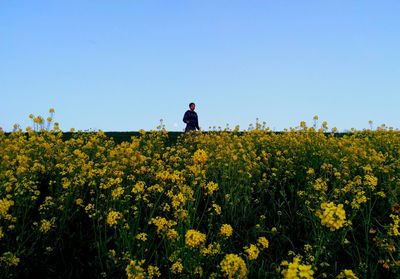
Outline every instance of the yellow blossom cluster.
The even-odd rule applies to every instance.
[[[400,215],[390,214],[390,216],[393,221],[394,222],[390,224],[389,233],[389,235],[398,237],[399,236],[400,236]]]
[[[54,225],[55,221],[55,217],[54,217],[50,220],[45,219],[41,220],[41,222],[39,230],[43,233],[47,233],[51,230]]]
[[[213,182],[208,182],[210,183],[207,183],[204,187],[205,190],[207,195],[211,195],[218,190],[218,184]]]
[[[183,265],[181,261],[177,261],[173,263],[170,269],[171,269],[172,273],[177,274],[182,273],[183,269]]]
[[[269,247],[269,243],[268,239],[265,238],[267,237],[259,237],[257,243],[260,248],[260,249],[264,250],[262,249],[267,249]]]
[[[117,187],[116,189],[112,190],[112,191],[111,195],[114,200],[119,199],[124,193],[124,189],[121,187]]]
[[[136,239],[143,241],[146,241],[148,236],[147,235],[146,233],[140,233],[136,235]]]
[[[221,245],[218,243],[211,243],[206,247],[203,246],[200,251],[203,256],[213,256],[217,255],[221,253]]]
[[[202,149],[199,149],[194,153],[193,158],[193,162],[196,164],[205,164],[208,158],[206,151]]]
[[[324,191],[324,192],[328,190],[328,186],[325,180],[321,178],[317,178],[319,179],[316,179],[314,185],[313,185],[315,190],[318,191]]]
[[[225,278],[233,279],[234,278],[246,278],[248,273],[246,264],[243,259],[239,256],[235,254],[227,254],[221,262],[220,265],[221,270]]]
[[[233,229],[231,225],[227,224],[223,224],[220,229],[220,235],[221,235],[226,238],[228,238],[232,235],[233,231]]]
[[[144,264],[145,260],[138,261],[136,260],[131,260],[129,264],[126,268],[126,274],[128,279],[144,279],[146,278],[146,274],[144,268],[141,266]]]
[[[0,263],[1,263],[6,266],[18,266],[19,262],[20,262],[20,258],[19,258],[12,253],[10,252],[4,252],[0,258]]]
[[[151,279],[153,278],[157,278],[161,276],[161,272],[160,272],[158,267],[150,265],[147,267],[147,271],[143,266],[146,260],[139,260],[141,261],[135,260],[130,260],[129,264],[127,265],[125,269],[126,273],[128,279],[143,279],[147,278]]]
[[[378,184],[378,178],[372,175],[367,174],[367,175],[364,176],[364,184],[368,187],[374,189],[375,189]]]
[[[344,226],[346,219],[346,213],[344,209],[343,208],[343,204],[336,205],[332,202],[326,203],[326,202],[321,204],[321,210],[317,211],[317,215],[321,220],[321,224],[327,227],[332,231],[339,229]]]
[[[358,279],[358,277],[354,273],[353,271],[348,269],[345,269],[340,272],[340,274],[335,278],[340,279]]]
[[[185,244],[189,247],[194,248],[204,244],[206,240],[206,235],[198,231],[191,229],[187,231],[185,235]]]
[[[216,215],[221,215],[222,211],[221,206],[215,203],[213,203],[210,209],[211,210],[213,210],[214,211]]]
[[[151,219],[150,223],[155,225],[157,229],[157,233],[159,234],[167,231],[177,224],[175,221],[171,220],[167,220],[167,219],[163,217],[158,216],[156,217]]]
[[[256,245],[252,244],[251,243],[248,247],[246,246],[245,245],[244,250],[249,260],[254,260],[258,258],[260,251]]]
[[[3,198],[3,199],[0,200],[0,217],[8,219],[9,218],[8,213],[8,209],[9,211],[10,207],[14,205],[14,201]]]
[[[122,218],[122,214],[120,212],[111,210],[108,214],[107,217],[107,224],[110,226],[115,226],[118,222],[118,220]]]
[[[298,279],[302,278],[307,279],[312,279],[314,274],[314,271],[312,266],[310,265],[302,264],[299,256],[295,256],[297,257],[294,257],[292,262],[288,263],[287,261],[283,261],[281,264],[284,268],[281,273],[285,279]]]

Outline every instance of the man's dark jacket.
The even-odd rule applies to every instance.
[[[198,117],[196,112],[195,111],[187,110],[184,115],[183,120],[183,122],[187,124],[186,129],[185,127],[185,132],[188,131],[193,130],[200,129],[198,123]]]

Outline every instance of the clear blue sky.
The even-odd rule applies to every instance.
[[[64,131],[74,128],[80,130],[126,131],[149,130],[155,128],[162,118],[168,131],[180,131],[185,127],[182,118],[190,102],[196,102],[200,125],[205,131],[214,126],[239,125],[243,130],[258,119],[274,130],[295,127],[303,120],[311,125],[313,116],[318,114],[320,121],[326,120],[330,128],[336,126],[339,130],[369,128],[369,119],[377,126],[383,124],[396,128],[400,128],[400,1],[336,0],[295,1],[223,0],[181,1],[171,0],[96,0],[40,1],[0,0],[0,127],[9,132],[15,122],[24,128],[32,123],[28,117],[30,113],[47,117],[49,108],[56,109],[55,119]]]

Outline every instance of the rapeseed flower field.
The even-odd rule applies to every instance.
[[[23,131],[17,124],[13,133],[0,132],[0,272],[1,278],[17,278],[37,275],[54,278],[200,278],[399,278],[400,270],[400,132],[383,126],[375,130],[352,131],[346,134],[339,134],[333,129],[329,132],[325,121],[321,128],[301,122],[299,126],[277,134],[259,123],[245,131],[227,129],[181,134],[175,142],[170,142],[168,132],[162,129],[142,133],[128,141],[117,143],[103,132],[74,132],[69,140],[64,140],[58,124],[52,125],[54,109],[47,119],[31,115],[34,125]]]

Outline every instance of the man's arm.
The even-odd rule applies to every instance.
[[[200,129],[198,122],[198,116],[196,112],[196,126],[197,130],[201,130]]]
[[[188,111],[186,111],[183,118],[183,122],[187,124],[189,123],[189,118],[188,120],[189,116]]]

